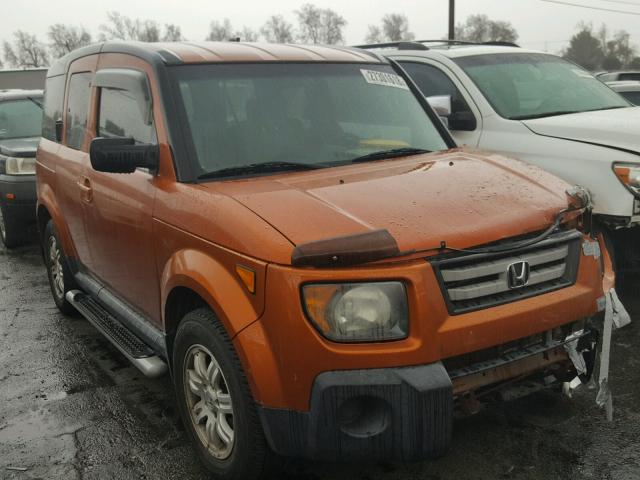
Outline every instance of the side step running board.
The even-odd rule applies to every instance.
[[[146,344],[98,303],[94,298],[78,290],[73,290],[66,293],[66,299],[97,329],[147,377],[155,378],[165,374],[168,368],[166,363]]]

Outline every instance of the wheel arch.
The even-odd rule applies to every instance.
[[[258,319],[262,310],[255,307],[252,301],[252,294],[247,291],[238,276],[234,274],[228,266],[203,252],[195,249],[184,249],[177,252],[165,263],[161,278],[161,284],[163,327],[168,339],[175,333],[182,318],[190,311],[205,306],[211,309],[223,325],[232,340],[239,332]]]
[[[49,185],[44,184],[39,187],[38,198],[36,213],[36,217],[40,241],[42,241],[42,236],[48,220],[52,220],[55,226],[63,248],[64,252],[67,257],[77,257],[76,251],[69,231],[63,215],[55,199],[55,195]]]

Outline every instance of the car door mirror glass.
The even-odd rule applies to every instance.
[[[152,171],[156,171],[158,164],[158,146],[151,144],[136,144],[133,138],[122,137],[112,138],[97,137],[92,140],[90,147],[90,159],[93,170],[108,173],[132,173],[138,168],[147,168]]]
[[[452,112],[452,100],[450,95],[438,95],[426,97],[427,101],[432,108],[439,117],[446,127],[449,128],[449,118]]]

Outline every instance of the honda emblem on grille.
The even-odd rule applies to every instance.
[[[528,262],[524,261],[520,261],[509,265],[507,272],[507,280],[509,289],[514,289],[521,288],[525,286],[529,283],[530,275],[530,266]]]

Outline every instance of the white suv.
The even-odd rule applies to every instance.
[[[584,186],[592,195],[596,217],[611,235],[620,273],[628,269],[638,270],[640,263],[640,133],[640,108],[634,106],[582,68],[557,56],[506,45],[470,44],[462,42],[427,41],[363,46],[379,49],[382,54],[399,62],[445,121],[458,143],[486,150],[497,151],[539,166],[572,183]]]

